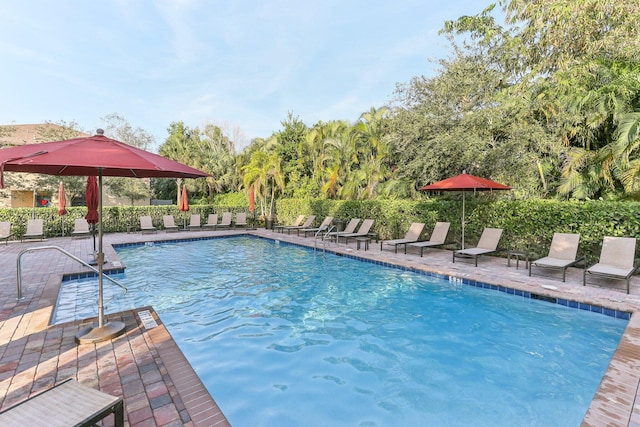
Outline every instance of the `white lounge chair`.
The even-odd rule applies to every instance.
[[[74,228],[71,234],[71,236],[75,238],[86,237],[90,236],[90,226],[85,218],[77,218],[74,222]]]
[[[152,220],[151,216],[141,216],[140,219],[140,225],[141,233],[143,234],[146,232],[151,232],[156,233],[157,231],[156,227],[153,226]]]
[[[295,230],[299,236],[299,232],[301,229],[310,228],[312,224],[316,217],[315,215],[310,215],[301,226],[285,226],[282,228],[282,232],[286,231],[288,235],[289,234],[293,231]]]
[[[634,265],[635,261],[636,242],[636,238],[620,237],[604,237],[599,262],[583,271],[583,286],[586,286],[586,280],[587,274],[614,279],[625,280],[626,284],[626,291],[629,295],[630,287],[630,280],[632,276],[637,270],[640,265]]]
[[[21,241],[35,239],[43,240],[44,236],[43,229],[43,219],[31,219],[27,221],[27,228],[26,233],[22,236]]]
[[[232,213],[230,212],[226,212],[222,214],[222,218],[220,223],[216,225],[216,229],[221,228],[229,228],[231,227],[232,217]]]
[[[304,232],[304,236],[307,237],[309,233],[313,235],[319,233],[317,232],[322,232],[329,229],[329,227],[333,221],[333,217],[331,216],[327,216],[318,227],[304,228],[298,231],[300,232]]]
[[[467,248],[455,251],[453,251],[453,262],[455,263],[455,258],[473,258],[476,268],[477,266],[477,261],[480,256],[494,253],[498,251],[498,246],[503,230],[504,229],[492,228],[485,228],[476,247],[474,248]]]
[[[200,214],[192,214],[190,217],[190,222],[188,226],[189,231],[190,230],[196,230],[196,231],[201,229],[201,218]]]
[[[0,222],[0,240],[4,240],[6,245],[7,243],[8,245],[8,241],[13,235],[11,232],[11,223],[9,222]]]
[[[424,223],[412,223],[408,231],[402,239],[394,239],[380,242],[380,250],[382,250],[384,245],[393,246],[394,248],[394,252],[397,253],[397,249],[399,245],[405,245],[405,254],[406,252],[406,244],[416,242],[418,241],[423,230],[425,225]]]
[[[534,261],[530,261],[529,266],[529,276],[531,276],[533,266],[550,269],[557,269],[562,270],[562,280],[564,283],[566,276],[566,270],[570,267],[584,260],[584,257],[577,258],[577,254],[580,238],[580,234],[562,233],[554,233],[551,244],[548,256]]]
[[[348,233],[346,234],[342,233],[335,236],[338,242],[340,238],[344,238],[347,245],[349,238],[364,237],[368,235],[373,224],[375,220],[371,219],[365,219],[360,226],[357,231],[353,233]]]
[[[215,230],[218,224],[218,214],[208,214],[207,223],[203,224],[202,227],[206,229],[210,229],[212,228]]]
[[[352,218],[346,226],[344,230],[340,231],[331,232],[327,233],[327,237],[331,238],[335,238],[337,241],[337,236],[341,235],[342,234],[349,234],[354,233],[360,221],[360,218]]]
[[[274,231],[284,232],[284,228],[292,226],[293,227],[297,227],[301,226],[304,220],[305,216],[306,215],[299,215],[294,222],[290,225],[277,225],[274,227]]]
[[[407,247],[413,247],[420,248],[420,255],[422,258],[424,249],[437,247],[452,243],[453,242],[446,242],[446,240],[450,226],[450,222],[437,222],[435,225],[430,238],[428,241],[423,241],[411,243],[407,243],[405,246],[405,255],[407,252]]]
[[[246,213],[242,212],[240,213],[236,213],[236,215],[234,223],[234,228],[241,227],[247,227]]]
[[[163,225],[164,229],[168,232],[177,231],[179,231],[179,227],[175,224],[174,216],[172,215],[163,215]]]

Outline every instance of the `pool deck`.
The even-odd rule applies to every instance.
[[[93,240],[89,238],[79,239],[64,237],[31,242],[0,244],[0,408],[5,409],[67,378],[73,378],[91,387],[125,399],[125,426],[229,426],[228,422],[215,402],[215,389],[208,392],[151,306],[107,316],[109,320],[119,320],[126,324],[125,334],[110,341],[94,344],[75,345],[75,334],[96,320],[92,319],[52,326],[49,323],[63,275],[88,271],[82,265],[55,250],[28,252],[22,256],[23,300],[17,301],[16,261],[19,253],[29,247],[58,246],[85,260],[92,259]],[[426,249],[423,259],[416,253],[394,253],[393,248],[380,249],[380,245],[372,241],[368,250],[356,250],[356,241],[350,241],[349,245],[317,242],[318,249],[371,260],[495,285],[546,297],[582,303],[581,308],[594,309],[598,307],[633,313],[640,310],[640,276],[633,277],[630,295],[624,293],[622,281],[606,283],[592,279],[586,287],[582,286],[582,269],[569,269],[565,283],[556,277],[529,276],[522,260],[517,270],[514,261],[509,268],[505,258],[481,257],[477,268],[470,262],[451,259],[451,250]],[[640,316],[633,315],[630,320],[625,333],[583,421],[582,426],[640,426],[640,404],[636,405],[640,384]],[[161,231],[152,234],[120,233],[105,235],[106,269],[122,266],[111,244],[214,237],[248,232],[242,229],[223,231],[183,231],[168,233]],[[247,233],[301,245],[314,247],[314,239],[259,229]],[[149,310],[158,326],[144,324],[139,314]]]

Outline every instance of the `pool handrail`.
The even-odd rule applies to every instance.
[[[59,251],[82,264],[98,274],[101,272],[85,261],[57,246],[52,245],[46,246],[27,248],[21,251],[17,257],[17,300],[21,300],[24,298],[22,295],[21,260],[22,255],[26,253],[41,250],[55,249]],[[126,295],[127,288],[116,280],[103,272],[103,276],[115,284],[123,289]]]

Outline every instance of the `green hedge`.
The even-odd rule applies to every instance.
[[[131,226],[139,228],[139,216],[151,215],[154,226],[161,229],[163,225],[162,216],[172,214],[175,218],[177,225],[186,220],[188,224],[190,214],[201,214],[201,222],[206,222],[209,213],[236,212],[247,212],[246,201],[236,206],[198,205],[191,205],[189,212],[180,212],[177,205],[121,207],[103,207],[103,225],[105,233],[120,232],[127,232]],[[59,216],[56,208],[0,208],[0,221],[9,221],[12,225],[11,229],[18,240],[26,231],[27,220],[34,214],[36,218],[43,219],[45,237],[56,237],[62,235],[62,226],[64,222],[65,235],[69,235],[73,230],[75,219],[83,217],[87,214],[87,207],[67,207],[68,214],[64,216]]]
[[[587,202],[544,200],[509,200],[487,201],[474,197],[468,197],[466,204],[466,217],[465,242],[470,246],[476,243],[484,227],[496,227],[505,229],[503,240],[504,247],[515,249],[527,249],[533,254],[541,256],[547,254],[553,232],[579,233],[581,237],[580,253],[588,256],[591,263],[598,258],[603,236],[640,236],[640,203],[626,202],[591,201]],[[374,229],[382,239],[398,238],[404,235],[412,222],[422,222],[426,224],[423,237],[428,238],[436,221],[451,221],[450,239],[461,242],[461,200],[433,199],[425,201],[397,200],[341,201],[318,199],[279,199],[277,203],[278,223],[291,223],[299,214],[316,215],[316,225],[329,215],[345,222],[354,217],[375,219]],[[130,227],[139,227],[139,216],[150,215],[156,227],[162,228],[162,215],[173,214],[178,223],[188,219],[190,214],[199,213],[205,222],[209,213],[234,212],[248,212],[247,199],[237,198],[237,204],[233,205],[228,199],[221,205],[192,205],[187,213],[180,212],[177,206],[107,207],[103,209],[105,232],[124,232]],[[35,217],[44,219],[46,237],[60,236],[63,220],[66,236],[72,231],[75,218],[83,217],[86,213],[86,207],[70,207],[65,217],[58,216],[56,208],[35,208]],[[12,230],[18,239],[26,230],[26,223],[33,213],[29,207],[12,209],[0,209],[0,221],[12,222]]]
[[[476,198],[467,198],[465,238],[466,245],[475,245],[484,227],[504,228],[503,246],[507,248],[520,250],[527,249],[535,256],[547,255],[553,232],[579,233],[581,237],[580,250],[593,263],[598,257],[603,236],[621,236],[640,237],[640,203],[626,202],[591,201],[587,202],[547,200],[514,200],[480,201]],[[435,199],[424,201],[387,200],[363,201],[350,201],[282,199],[278,201],[278,222],[291,223],[298,214],[316,214],[318,223],[327,215],[346,220],[354,217],[375,219],[374,228],[382,239],[398,238],[404,235],[412,222],[422,222],[426,224],[423,237],[428,238],[436,221],[451,221],[450,239],[461,243],[461,218],[462,202],[457,200]]]

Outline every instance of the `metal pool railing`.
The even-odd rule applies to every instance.
[[[22,255],[26,253],[35,251],[52,249],[57,250],[71,258],[87,267],[96,273],[100,274],[99,270],[95,268],[85,261],[79,258],[67,251],[57,246],[44,246],[40,247],[28,248],[23,250],[18,254],[17,259],[17,300],[23,299],[22,292],[21,260]],[[103,273],[103,277],[107,279],[123,289],[126,295],[127,288],[116,280]]]

